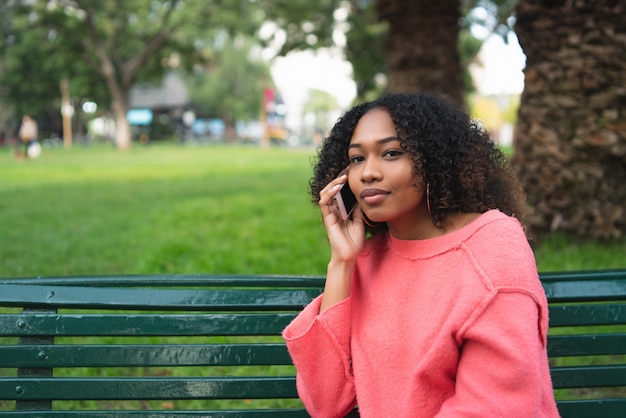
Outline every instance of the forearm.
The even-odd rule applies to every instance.
[[[341,303],[336,304],[322,315],[318,314],[321,301],[321,295],[305,308],[283,332],[289,351],[297,370],[297,380],[298,394],[313,417],[342,417],[355,405],[355,395],[351,369],[350,344],[350,323],[351,307],[349,299]]]
[[[354,262],[333,261],[332,258],[328,265],[324,292],[320,308],[320,313],[322,312],[331,306],[346,299],[350,296],[350,288],[352,276],[354,268]]]

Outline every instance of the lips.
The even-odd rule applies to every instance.
[[[364,190],[359,194],[364,203],[368,205],[374,205],[382,203],[383,200],[385,200],[389,193],[385,190],[373,188],[364,189]]]

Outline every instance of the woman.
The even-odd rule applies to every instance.
[[[38,131],[37,124],[29,115],[23,115],[22,123],[18,132],[18,136],[24,145],[24,157],[30,157],[29,148],[35,144],[37,140],[37,135]]]
[[[484,131],[453,105],[431,95],[391,95],[355,107],[337,122],[320,150],[311,189],[314,201],[319,203],[331,248],[324,293],[305,308],[283,333],[297,371],[297,386],[301,398],[312,417],[343,417],[358,404],[361,417],[557,417],[546,351],[548,320],[547,302],[537,273],[534,257],[524,233],[524,197],[503,156]],[[345,221],[334,203],[339,191],[346,182],[358,201]]]

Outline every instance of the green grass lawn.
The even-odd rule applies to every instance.
[[[130,152],[122,153],[109,148],[78,148],[68,152],[61,149],[47,150],[39,160],[16,161],[6,152],[0,158],[0,238],[0,268],[3,277],[49,275],[180,273],[322,273],[325,269],[328,252],[318,212],[307,196],[313,150],[261,149],[249,147],[219,147],[137,146]]]
[[[9,149],[0,149],[0,275],[4,277],[71,275],[184,273],[251,273],[324,274],[329,253],[318,210],[309,202],[308,187],[314,150],[276,148],[264,150],[253,147],[225,146],[186,147],[173,145],[157,145],[145,147],[136,146],[129,152],[119,152],[110,147],[100,147],[46,150],[38,160],[20,161],[13,158]],[[543,237],[536,251],[539,270],[544,271],[626,267],[625,242],[575,244],[561,236]]]

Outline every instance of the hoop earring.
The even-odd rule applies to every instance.
[[[431,183],[427,182],[426,192],[427,202],[427,210],[429,214],[430,215],[432,216],[430,204],[430,184]]]
[[[376,228],[381,223],[377,223],[373,222],[367,218],[367,217],[363,212],[363,220],[365,224],[372,228]]]

